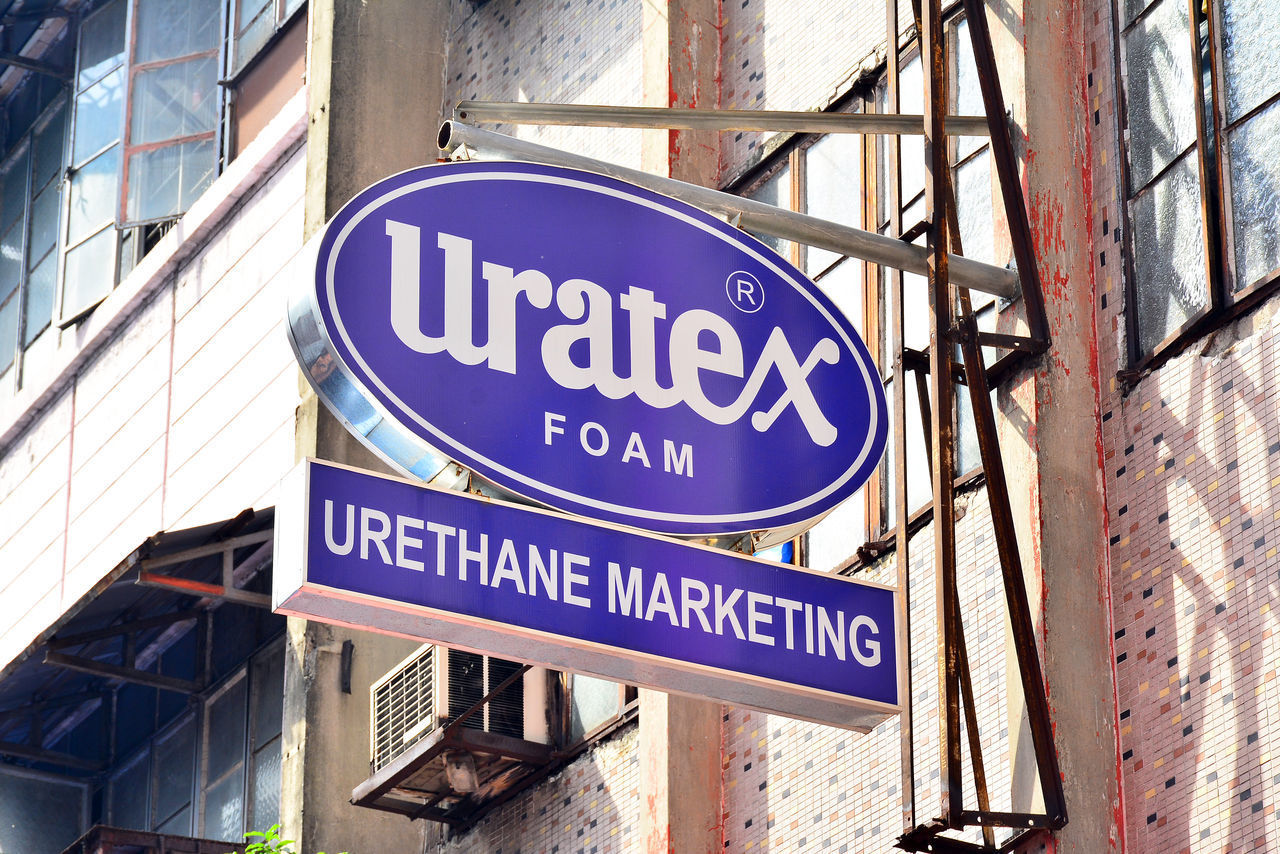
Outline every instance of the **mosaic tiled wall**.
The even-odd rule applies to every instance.
[[[620,854],[633,850],[639,826],[640,797],[638,790],[639,761],[637,752],[638,729],[634,726],[618,736],[598,744],[557,775],[531,789],[480,822],[473,830],[438,849],[443,854],[584,854]]]
[[[825,107],[847,91],[862,65],[885,42],[885,14],[882,0],[744,0],[724,2],[721,38],[722,64],[721,106],[726,109],[763,110],[807,110]],[[755,160],[756,150],[769,134],[745,132],[721,134],[722,174],[730,179]]]
[[[903,830],[899,720],[892,719],[865,735],[732,708],[725,716],[723,770],[726,850],[829,851],[841,852],[888,851]],[[958,524],[960,592],[992,810],[1013,808],[1006,678],[1014,663],[1006,658],[1005,612],[1001,574],[984,491],[961,499],[965,514]],[[911,594],[916,823],[924,823],[939,813],[939,777],[940,707],[938,695],[936,600],[934,594],[932,527],[927,527],[912,537]],[[868,580],[896,583],[896,571],[891,559],[865,575]],[[977,806],[967,748],[964,772],[966,805]],[[980,834],[970,833],[963,838],[980,843]]]
[[[1140,380],[1128,392],[1113,378],[1102,390],[1107,483],[1125,817],[1130,852],[1185,852],[1277,850],[1280,840],[1274,810],[1280,797],[1280,764],[1272,756],[1280,741],[1280,640],[1275,635],[1280,576],[1280,349],[1274,299],[1234,328],[1224,328]],[[1124,366],[1124,303],[1120,237],[1126,220],[1116,172],[1119,155],[1110,2],[1095,0],[1086,19],[1093,155],[1095,277],[1100,293],[1097,318],[1104,382]]]
[[[642,104],[641,5],[637,0],[591,0],[584,2],[529,0],[495,0],[479,5],[467,0],[454,0],[451,15],[451,34],[446,83],[446,108],[464,99],[619,105]],[[485,129],[513,135],[523,139],[635,168],[640,167],[641,131],[627,129],[483,125]]]

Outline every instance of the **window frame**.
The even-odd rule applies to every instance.
[[[1280,102],[1280,87],[1229,124],[1226,119],[1223,98],[1226,72],[1222,0],[1209,0],[1207,17],[1199,0],[1152,0],[1127,24],[1124,20],[1123,0],[1112,0],[1113,64],[1116,97],[1119,104],[1116,127],[1121,195],[1123,293],[1127,367],[1117,372],[1121,379],[1132,384],[1143,372],[1156,368],[1211,330],[1236,320],[1280,287],[1280,265],[1236,290],[1235,236],[1229,154],[1226,145],[1228,132]],[[1188,156],[1195,157],[1204,257],[1204,305],[1144,352],[1138,310],[1139,290],[1133,204]],[[1157,7],[1185,1],[1189,12],[1187,35],[1194,86],[1195,140],[1136,190],[1129,148],[1128,36],[1142,23],[1150,20]],[[1200,30],[1206,28],[1206,50],[1201,51]],[[1208,55],[1210,68],[1204,69],[1204,54]]]
[[[897,337],[890,329],[890,290],[896,270],[845,256],[805,274],[821,287],[823,280],[847,263],[861,265],[864,315],[858,325],[880,373],[887,397],[892,402],[893,356],[885,350]],[[862,223],[859,228],[889,234],[905,212],[924,199],[923,185],[909,197],[898,201],[898,213],[890,211],[891,195],[886,180],[891,165],[889,135],[861,134]],[[832,571],[846,572],[881,553],[898,533],[891,493],[893,477],[889,462],[891,450],[854,500],[861,500],[864,529],[856,535],[861,545]],[[814,134],[796,134],[789,137],[725,189],[747,197],[784,170],[789,170],[790,210],[804,213],[807,177],[807,153],[825,136]],[[882,65],[876,79],[857,85],[829,108],[832,112],[880,111],[887,82],[887,69]],[[948,94],[953,107],[958,103],[959,83],[958,47],[965,16],[958,7],[945,21],[949,60]],[[961,137],[948,137],[948,151],[953,185],[958,185],[959,170],[983,156],[995,157],[987,138],[961,153]],[[993,386],[1027,357],[1027,353],[983,347],[989,380]],[[1013,302],[975,293],[975,313],[981,321],[1004,316]],[[923,393],[927,404],[927,366],[918,371],[905,365],[906,394]],[[973,488],[984,479],[980,461],[956,474],[955,488]],[[932,496],[909,512],[907,530],[915,531],[932,515]],[[783,255],[804,273],[808,248],[791,242]],[[993,167],[991,171],[991,206],[993,227],[999,221],[1003,210]],[[918,37],[898,51],[902,67],[919,58]],[[961,408],[968,386],[959,384],[953,416],[958,428],[962,421]],[[805,533],[797,550],[806,566],[811,552]],[[902,231],[908,231],[917,223],[901,221]],[[928,406],[919,408],[923,420]],[[908,419],[912,405],[908,399]]]
[[[31,232],[36,196],[60,184],[67,155],[70,101],[65,92],[55,97],[38,115],[16,144],[8,150],[0,164],[0,174],[9,168],[19,168],[15,161],[25,160],[23,207],[11,228],[21,228],[21,244],[17,283],[8,298],[0,300],[0,307],[7,306],[12,301],[16,310],[13,360],[0,371],[0,382],[7,383],[10,390],[20,387],[26,353],[56,324],[60,286],[61,257],[57,255],[60,249],[65,203],[64,199],[59,200],[54,246],[42,257],[41,263],[53,256],[56,262],[54,290],[50,316],[31,340],[27,342],[27,301],[30,295],[31,261]],[[43,186],[35,187],[35,137],[46,130],[57,118],[59,111],[63,111],[63,131],[60,149],[62,155],[58,170]],[[57,192],[62,195],[64,188],[59,186]]]

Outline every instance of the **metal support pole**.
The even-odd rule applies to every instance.
[[[927,250],[884,235],[853,228],[718,191],[554,149],[451,121],[442,125],[438,140],[440,149],[451,152],[463,146],[486,158],[541,162],[605,174],[681,200],[726,217],[742,228],[815,246],[870,262],[924,275],[928,272]],[[967,287],[1012,299],[1020,290],[1017,273],[1002,267],[951,255],[947,261],[952,278]]]
[[[1042,289],[1035,258],[1033,241],[1010,131],[1010,121],[1006,119],[1003,95],[986,16],[986,0],[963,0],[984,106],[989,121],[992,154],[1009,229],[1014,257],[1022,281],[1025,310],[1030,333],[1040,351],[1047,348],[1050,336]]]
[[[942,820],[948,827],[961,828],[963,804],[958,645],[959,624],[957,620],[954,497],[954,434],[950,336],[953,313],[947,247],[946,174],[950,167],[945,142],[945,115],[948,96],[945,49],[939,0],[925,0],[921,28],[925,116],[925,184],[926,218],[930,224],[927,239],[930,304],[930,370],[932,382],[931,434],[932,438],[935,572],[942,655],[939,676],[939,695],[945,705],[941,725],[940,775]]]
[[[913,134],[923,134],[923,115],[884,113],[833,113],[806,111],[766,111],[703,109],[482,101],[462,101],[455,108],[454,115],[459,122],[609,127],[810,133]],[[986,137],[991,132],[986,116],[947,116],[947,134]]]
[[[904,829],[909,832],[916,824],[914,737],[912,691],[910,599],[910,538],[907,529],[909,510],[907,491],[906,418],[905,370],[902,357],[904,304],[903,274],[900,270],[888,268],[884,277],[890,292],[890,346],[881,348],[892,361],[893,383],[893,413],[894,471],[886,475],[894,479],[895,558],[900,599],[900,613],[907,645],[905,656],[907,664],[902,713],[900,718],[901,738],[900,751]],[[896,1],[886,4],[887,54],[887,83],[886,104],[888,111],[897,112],[901,104],[899,60],[897,48],[899,26]],[[889,156],[887,175],[890,234],[900,235],[902,231],[901,206],[901,139],[894,134],[885,141]]]

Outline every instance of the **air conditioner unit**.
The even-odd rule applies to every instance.
[[[372,770],[375,774],[405,752],[466,712],[523,665],[519,663],[426,643],[371,686],[371,726]],[[548,672],[542,668],[532,668],[463,723],[463,728],[545,745],[551,744],[547,710]]]

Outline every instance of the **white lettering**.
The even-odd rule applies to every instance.
[[[733,424],[749,413],[754,430],[767,432],[787,408],[793,408],[813,442],[824,447],[834,443],[838,431],[823,413],[808,382],[819,363],[836,364],[841,350],[833,338],[820,338],[801,362],[781,328],[774,327],[748,376],[742,342],[731,323],[708,309],[688,309],[671,321],[665,354],[671,377],[670,388],[659,380],[660,321],[666,321],[668,307],[650,290],[634,286],[618,296],[618,309],[626,312],[631,375],[623,379],[615,373],[613,294],[601,285],[582,278],[569,278],[555,288],[546,273],[530,268],[517,273],[514,268],[487,260],[479,262],[488,291],[487,341],[480,347],[474,340],[473,241],[439,231],[435,239],[443,257],[443,312],[422,314],[422,235],[419,227],[387,219],[386,232],[391,241],[390,318],[394,333],[409,349],[426,354],[445,352],[464,366],[485,364],[494,371],[517,374],[517,317],[521,294],[533,309],[555,308],[569,323],[554,324],[544,334],[539,348],[544,370],[562,389],[579,390],[593,388],[610,400],[634,394],[645,404],[663,410],[684,401],[694,413],[718,425]],[[692,477],[691,451],[676,452],[673,444],[664,457],[667,468]],[[772,405],[756,406],[767,378],[776,372],[783,385]],[[760,291],[744,278],[735,287],[739,304],[759,305]],[[546,445],[563,429],[563,417],[548,412],[543,428]],[[623,460],[649,460],[641,443],[629,443]],[[424,318],[434,327],[435,335],[423,331]],[[704,378],[713,379],[715,392],[704,385]],[[725,382],[745,378],[745,385]]]
[[[681,596],[682,600],[681,619],[682,628],[689,628],[690,624],[689,616],[691,611],[696,615],[704,631],[708,633],[714,633],[706,615],[705,611],[710,601],[710,593],[705,583],[694,579],[681,577]],[[692,595],[696,591],[698,596]]]
[[[645,616],[645,621],[652,622],[656,611],[666,614],[672,626],[679,626],[679,621],[665,573],[657,572],[652,586],[647,610]]]
[[[589,598],[577,594],[574,590],[575,586],[581,585],[585,587],[588,583],[588,576],[573,571],[578,566],[584,567],[589,565],[589,558],[567,552],[563,552],[563,594],[562,599],[565,603],[587,608],[591,605]]]
[[[733,609],[735,603],[744,591],[735,588],[727,600],[723,598],[723,592],[720,584],[715,584],[714,589],[715,598],[714,609],[716,624],[716,635],[724,635],[724,625],[726,618],[731,622],[734,634],[741,640],[744,636],[741,626]]]
[[[552,444],[552,436],[555,434],[562,434],[565,432],[562,426],[565,421],[565,416],[549,412],[544,413],[545,418],[544,435],[544,443],[549,446]]]
[[[396,566],[422,572],[425,568],[423,561],[408,557],[405,552],[406,546],[419,550],[423,548],[423,540],[408,533],[410,529],[422,531],[424,526],[423,520],[415,518],[396,515]]]
[[[878,636],[880,632],[879,627],[873,619],[865,615],[861,615],[852,620],[849,627],[849,638],[854,658],[861,664],[868,667],[874,667],[880,664],[881,658],[881,643],[877,640],[866,640],[862,642],[868,652],[864,652],[858,647],[857,633],[859,628],[868,627],[872,636]]]
[[[335,541],[333,534],[333,500],[325,499],[325,538],[326,546],[330,552],[336,555],[347,555],[352,551],[355,542],[354,505],[346,504],[345,524],[346,535],[344,541],[340,544]]]
[[[598,457],[607,452],[609,444],[608,435],[603,426],[596,422],[585,422],[580,429],[580,441],[583,448],[590,454]],[[592,431],[598,434],[598,445],[594,446],[588,437]]]
[[[494,589],[498,588],[503,579],[511,579],[521,594],[525,594],[526,590],[515,550],[515,545],[510,539],[504,538],[500,547],[498,561],[493,573],[491,585]]]
[[[761,633],[758,627],[761,623],[768,625],[772,623],[772,615],[759,611],[757,607],[771,605],[774,599],[770,596],[753,592],[748,592],[747,597],[748,604],[747,608],[748,620],[748,639],[752,642],[770,646],[775,646],[774,637]]]
[[[488,584],[488,534],[480,533],[480,548],[473,550],[468,548],[468,533],[466,529],[459,528],[457,533],[458,539],[458,578],[463,581],[467,581],[467,563],[476,563],[480,571],[480,579],[482,584]]]
[[[826,646],[829,641],[838,660],[845,661],[844,612],[837,610],[834,625],[824,606],[817,606],[818,622],[818,656],[826,656]]]
[[[640,436],[637,432],[632,432],[622,458],[622,462],[627,462],[634,458],[639,459],[646,468],[651,468],[649,460]]]
[[[530,544],[529,549],[529,596],[537,595],[538,584],[540,580],[549,598],[553,601],[557,600],[557,574],[558,554],[555,549],[550,549],[550,561],[544,561],[536,546]]]
[[[774,601],[776,605],[784,610],[785,626],[785,643],[788,650],[794,650],[794,631],[793,618],[796,611],[800,610],[801,606],[800,602],[782,597],[776,597]]]
[[[683,475],[693,478],[693,450],[691,445],[682,443],[678,456],[675,447],[675,443],[669,439],[664,439],[664,471]]]
[[[391,557],[385,542],[391,531],[391,524],[389,516],[384,512],[369,508],[361,507],[360,512],[360,523],[361,527],[360,544],[360,557],[363,561],[369,558],[369,547],[371,543],[376,547],[381,556],[384,563],[392,565]],[[378,524],[376,528],[371,525],[375,520]]]
[[[610,613],[619,613],[618,606],[622,606],[620,613],[641,618],[642,585],[642,570],[637,567],[630,567],[625,587],[622,580],[621,567],[617,562],[609,562],[608,567],[609,582],[608,587],[608,609]]]
[[[447,538],[456,534],[455,528],[428,520],[426,530],[436,536],[437,549],[436,556],[436,570],[438,576],[445,576],[447,560],[446,556]]]

